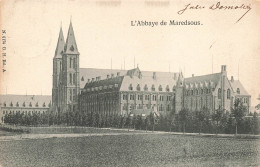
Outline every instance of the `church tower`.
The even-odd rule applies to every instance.
[[[62,68],[62,56],[64,49],[65,43],[62,28],[60,28],[60,30],[57,44],[54,57],[53,60],[53,78],[52,95],[52,106],[56,108],[58,108],[59,104],[58,104],[60,99],[59,99],[60,79]]]
[[[180,72],[178,78],[176,85],[175,100],[175,112],[178,113],[179,113],[180,110],[183,109],[184,105],[184,76],[183,78],[182,72]]]
[[[64,47],[64,51],[62,57],[62,99],[62,105],[61,110],[64,111],[76,111],[78,106],[77,107],[78,101],[78,96],[80,91],[79,74],[79,54],[77,46],[73,29],[72,24],[72,22],[70,22],[69,28],[67,36],[66,43]]]

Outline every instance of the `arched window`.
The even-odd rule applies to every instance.
[[[155,91],[155,88],[153,84],[151,89],[153,90],[151,91]]]
[[[73,77],[73,84],[76,84],[76,74],[74,72]]]
[[[73,60],[73,68],[76,68],[76,62],[74,57]]]
[[[70,69],[72,66],[72,58],[70,58]]]
[[[191,90],[191,95],[193,95],[193,90]]]
[[[227,99],[230,99],[230,89],[228,89],[227,92]]]
[[[196,91],[196,95],[198,95],[198,89],[194,90]]]
[[[158,89],[160,90],[158,91],[162,91],[162,86],[160,85]]]
[[[201,94],[203,94],[203,89],[201,89]]]
[[[237,94],[240,94],[240,90],[241,89],[237,88]]]
[[[221,99],[221,88],[219,88],[218,91],[218,99]]]
[[[140,91],[140,85],[138,84],[136,88],[137,91]]]
[[[70,84],[72,84],[72,74],[69,75],[70,77],[69,76]]]

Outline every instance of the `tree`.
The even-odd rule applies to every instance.
[[[183,133],[185,133],[185,127],[188,120],[188,116],[189,112],[188,109],[184,108],[180,110],[179,114],[179,118],[182,123],[183,127]]]
[[[150,127],[151,123],[150,118],[148,115],[145,120],[146,133],[148,131],[146,130]]]
[[[219,124],[221,120],[223,117],[224,110],[218,109],[212,114],[212,120],[215,121],[216,121],[216,136],[218,134]]]
[[[243,106],[242,102],[238,99],[236,99],[234,104],[234,108],[232,108],[232,115],[235,119],[235,125],[236,129],[235,131],[235,135],[237,135],[238,129],[238,124],[241,123],[242,120],[245,115],[246,111],[247,110],[245,106]]]
[[[258,114],[255,112],[254,112],[252,124],[252,128],[253,134],[259,134],[260,130],[259,125],[259,121]]]

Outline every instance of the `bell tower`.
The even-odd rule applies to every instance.
[[[60,107],[59,106],[60,96],[59,97],[60,81],[60,77],[62,69],[62,55],[64,51],[65,42],[64,39],[62,28],[60,28],[60,30],[57,44],[54,57],[53,60],[53,78],[52,95],[52,106],[56,108]]]
[[[62,75],[63,95],[62,110],[75,111],[77,110],[78,98],[79,93],[80,89],[79,76],[79,54],[77,46],[73,29],[72,24],[72,22],[70,22],[69,28],[67,36],[66,43],[64,47],[64,51],[62,57]]]

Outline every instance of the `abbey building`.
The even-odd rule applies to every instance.
[[[172,112],[178,113],[182,108],[186,108],[192,111],[199,110],[205,107],[211,112],[217,109],[224,109],[229,112],[233,106],[235,99],[238,98],[242,100],[243,104],[250,108],[250,96],[245,89],[239,80],[229,79],[227,76],[227,68],[225,65],[221,66],[219,73],[200,76],[194,76],[185,78],[181,72],[171,72],[143,71],[138,68],[126,70],[83,68],[79,68],[79,60],[80,54],[71,22],[67,34],[66,43],[63,34],[62,29],[60,29],[57,46],[53,60],[53,77],[52,100],[52,110],[60,112],[74,111],[85,112],[98,112],[102,114],[114,114],[127,115],[131,113],[140,114],[154,112],[160,114],[166,114]]]

